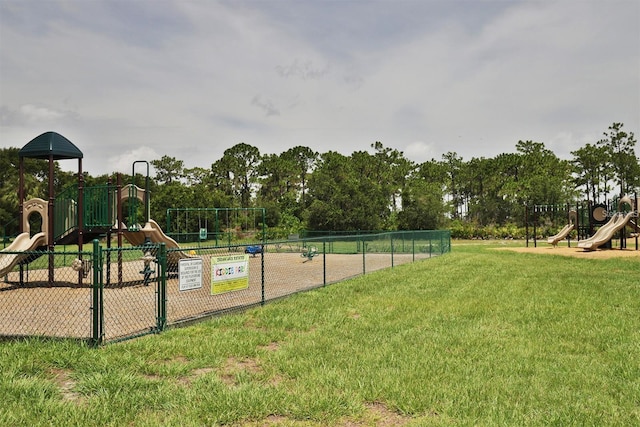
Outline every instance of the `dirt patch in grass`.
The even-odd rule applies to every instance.
[[[605,259],[619,257],[634,257],[640,260],[640,250],[635,250],[635,248],[621,249],[600,249],[592,251],[587,251],[581,248],[573,247],[570,248],[561,246],[555,247],[544,245],[546,246],[530,247],[511,247],[495,248],[498,250],[508,250],[523,253],[532,253],[552,255],[556,255],[589,259]]]
[[[276,342],[272,342],[264,346],[260,346],[259,349],[269,351],[276,351],[280,348],[280,344]]]
[[[209,367],[202,367],[204,368],[199,368],[192,370],[188,376],[181,377],[178,379],[178,383],[184,386],[189,386],[197,379],[215,370]]]
[[[77,382],[71,378],[69,370],[61,369],[54,369],[50,371],[54,378],[54,382],[60,391],[64,400],[75,402],[80,402],[81,396],[73,390]]]
[[[255,374],[262,372],[262,370],[258,363],[255,359],[241,359],[233,357],[230,357],[219,371],[219,375],[222,382],[229,386],[238,386],[237,378],[237,374],[244,372]]]
[[[366,416],[369,420],[364,423],[345,424],[346,427],[351,425],[361,427],[359,426],[371,425],[370,422],[373,422],[375,426],[381,427],[394,426],[402,426],[408,423],[412,419],[409,417],[403,416],[392,411],[383,404],[381,403],[372,403],[366,405]]]
[[[410,422],[412,418],[395,413],[381,403],[370,403],[365,405],[365,410],[363,416],[357,420],[350,417],[347,417],[331,424],[337,427],[392,427],[403,426]],[[310,421],[296,420],[283,416],[274,414],[267,417],[263,420],[239,423],[233,425],[239,427],[316,427],[326,424]]]

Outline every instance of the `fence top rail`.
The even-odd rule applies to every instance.
[[[412,231],[390,231],[372,234],[335,235],[331,236],[329,235],[314,237],[300,237],[296,239],[287,239],[271,240],[264,242],[237,242],[229,244],[202,244],[188,245],[177,247],[167,247],[167,252],[187,252],[193,250],[215,250],[233,248],[244,248],[249,246],[260,245],[270,246],[273,245],[285,245],[295,243],[306,245],[309,243],[331,242],[354,242],[363,241],[386,240],[393,238],[398,238],[420,240],[432,240],[450,236],[450,230],[416,230]],[[107,251],[130,250],[139,250],[147,248],[152,249],[158,249],[162,243],[157,243],[151,242],[151,243],[134,246],[120,248],[114,247],[103,249]]]

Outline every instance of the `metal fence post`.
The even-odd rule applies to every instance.
[[[364,236],[362,236],[362,244],[363,262],[363,274],[366,274],[366,256],[365,258],[366,253],[366,249],[365,245]]]
[[[93,275],[92,298],[92,325],[93,323],[91,345],[96,346],[101,345],[103,338],[104,319],[103,314],[103,291],[102,258],[102,251],[98,239],[93,239]]]
[[[157,259],[159,272],[157,304],[157,312],[158,314],[156,327],[158,332],[165,330],[167,319],[167,310],[166,287],[167,253],[166,244],[161,242],[159,249]]]
[[[393,269],[394,265],[394,246],[393,237],[393,233],[390,233],[390,240],[391,262],[391,266]]]
[[[262,252],[260,257],[261,259],[261,305],[265,305],[265,265],[264,258],[267,251],[266,250],[264,241],[264,237],[263,235],[262,246]]]
[[[415,262],[415,249],[416,233],[414,232],[411,233],[412,241],[412,262]]]
[[[323,286],[326,286],[326,245],[326,241],[324,238],[323,240]]]

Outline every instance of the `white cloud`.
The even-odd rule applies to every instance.
[[[31,122],[52,121],[64,117],[64,114],[58,111],[53,110],[43,106],[39,106],[31,104],[27,104],[20,106],[19,111],[24,117],[27,122]]]
[[[146,175],[146,165],[143,163],[133,165],[134,163],[145,159],[160,159],[161,156],[157,151],[150,147],[142,146],[120,153],[116,153],[107,159],[107,162],[110,168],[109,170],[122,173],[131,174],[134,172],[138,174]],[[150,175],[153,175],[154,171],[153,167],[149,164]]]
[[[415,141],[406,146],[403,151],[405,155],[405,157],[409,158],[418,163],[429,161],[435,157],[435,151],[430,144],[420,141]]]

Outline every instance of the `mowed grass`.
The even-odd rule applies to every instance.
[[[640,425],[640,262],[636,259],[589,260],[495,250],[493,245],[454,244],[452,254],[371,274],[325,288],[299,294],[257,309],[93,350],[75,342],[33,340],[0,342],[0,425],[17,426],[157,426],[476,426],[617,426]]]

